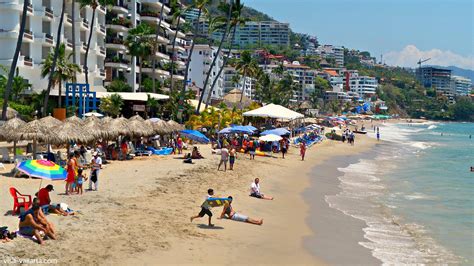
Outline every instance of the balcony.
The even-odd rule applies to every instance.
[[[87,49],[87,44],[85,42],[81,42],[81,53],[85,53]]]
[[[106,7],[101,5],[98,7],[98,11],[104,13],[102,14],[106,14]]]
[[[101,34],[105,36],[106,34],[106,27],[103,25],[99,25],[99,27],[97,27],[97,31]]]
[[[100,68],[99,70],[98,68],[99,75],[101,78],[105,78],[106,77],[106,73],[105,69]]]
[[[30,13],[28,14],[33,15],[33,5],[30,3],[32,2],[30,2],[27,7],[27,13]]]
[[[184,53],[186,52],[185,48],[181,46],[178,44],[176,44],[174,48],[175,53],[176,52],[180,52]],[[167,47],[167,48],[169,51],[173,51],[173,46],[172,44],[168,44]]]
[[[33,66],[33,62],[32,58],[28,57],[30,56],[26,56],[23,58],[23,62],[24,66],[34,67]]]
[[[126,51],[127,49],[127,47],[125,45],[123,40],[119,38],[115,37],[107,37],[105,46],[107,49],[118,50]]]
[[[141,0],[141,2],[143,5],[147,5],[152,6],[156,9],[160,11],[163,4],[160,2],[156,0]],[[171,11],[169,7],[165,5],[163,9],[163,13],[167,14],[168,13]]]
[[[128,32],[128,30],[132,25],[131,21],[129,19],[123,18],[114,18],[112,19],[107,21],[106,24],[106,28],[117,32]]]
[[[124,4],[117,4],[119,5],[115,5],[111,7],[111,12],[118,14],[128,14],[128,5]]]
[[[39,36],[35,36],[41,41],[42,45],[48,47],[52,47],[54,44],[54,39],[52,35],[48,33],[41,33],[43,34]]]
[[[103,57],[107,56],[106,55],[106,48],[102,46],[96,44],[95,49],[93,50],[95,50],[97,55]]]
[[[68,50],[72,50],[73,48],[73,42],[71,40],[67,39],[66,40],[66,49]]]
[[[34,36],[31,30],[27,29],[25,29],[23,37],[24,37],[23,40],[24,41],[29,42],[33,42],[34,38]]]
[[[66,16],[66,23],[67,25],[72,26],[73,21],[72,16],[68,15],[70,14],[65,14]]]
[[[116,68],[120,69],[127,70],[130,62],[127,60],[122,58],[122,59],[118,57],[114,57],[112,58],[106,58],[105,61],[105,66],[107,67]]]
[[[83,29],[87,30],[89,29],[89,23],[87,19],[84,18],[82,19],[81,28],[85,28]]]
[[[166,54],[163,53],[159,51],[156,51],[155,56],[156,58],[161,59],[170,60],[170,57]]]

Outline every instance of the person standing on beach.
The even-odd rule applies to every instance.
[[[99,157],[97,152],[96,152],[92,155],[94,156],[92,160],[91,161],[92,165],[91,176],[89,180],[89,190],[92,190],[92,183],[94,183],[94,186],[96,192],[98,189],[98,182],[99,172],[102,167],[102,160],[100,156]]]
[[[302,160],[303,161],[304,161],[306,150],[306,145],[305,141],[302,141],[300,144],[300,153]]]
[[[183,145],[183,141],[181,137],[181,136],[178,135],[177,141],[178,153],[178,154],[182,154]]]
[[[218,171],[219,171],[222,164],[224,164],[224,171],[226,171],[227,167],[227,163],[229,155],[229,151],[228,151],[227,147],[224,146],[221,150],[221,158],[220,162],[218,166]]]
[[[281,141],[281,148],[282,154],[282,158],[285,159],[285,155],[287,151],[287,146],[288,148],[286,138],[283,138]]]
[[[68,195],[73,192],[73,185],[75,181],[76,172],[77,164],[76,158],[73,152],[69,156],[67,164],[67,176],[66,181],[65,194]]]
[[[376,135],[378,142],[380,139],[380,132],[377,126],[377,131]]]
[[[236,155],[236,151],[235,146],[232,146],[229,152],[229,162],[230,170],[233,170],[234,162],[235,164]]]
[[[204,202],[201,206],[201,210],[199,214],[190,218],[191,223],[192,223],[194,219],[203,217],[206,215],[208,215],[208,224],[211,228],[212,227],[215,225],[211,223],[212,215],[211,208],[207,200],[213,196],[214,194],[214,190],[211,188],[209,188],[207,197],[206,197]]]

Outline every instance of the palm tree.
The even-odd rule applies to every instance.
[[[199,34],[200,33],[199,28],[199,21],[203,12],[205,16],[209,13],[207,7],[211,1],[212,0],[194,0],[193,3],[186,9],[197,8],[198,10],[198,16],[196,22],[197,20],[196,26],[197,24],[196,34],[195,36]],[[187,84],[188,74],[189,68],[191,61],[192,55],[194,50],[195,44],[194,40],[193,40],[190,48],[186,64],[184,82],[183,87],[181,91],[181,95],[183,95],[186,90]]]
[[[158,46],[159,34],[160,34],[162,30],[161,27],[163,15],[163,13],[165,5],[164,3],[161,3],[161,7],[160,12],[158,24],[156,32],[153,53],[151,54],[155,55],[158,50]],[[152,70],[152,89],[153,93],[156,93],[156,80],[155,76],[156,72],[156,58],[154,57],[152,61]]]
[[[21,23],[20,26],[19,34],[15,51],[9,73],[7,82],[6,87],[4,91],[4,98],[2,109],[2,120],[7,120],[7,111],[9,95],[12,89],[12,85],[15,71],[17,67],[17,63],[19,56],[21,48],[23,37],[25,30],[28,6],[30,1],[28,0],[24,0]]]
[[[220,68],[211,86],[210,91],[211,92],[212,92],[224,68],[227,64],[230,58],[233,45],[237,28],[245,25],[245,23],[249,20],[246,18],[242,17],[242,11],[245,5],[241,4],[240,5],[240,0],[236,1],[234,9],[232,13],[232,17],[231,26],[233,29],[230,42],[229,49],[225,58],[224,59],[223,63],[223,67]],[[206,102],[206,108],[208,107],[211,97],[211,93],[209,93]]]
[[[170,75],[171,82],[170,91],[174,91],[174,81],[173,77],[174,73],[174,64],[172,64],[176,61],[177,57],[177,54],[175,50],[175,47],[178,33],[180,25],[181,17],[183,13],[180,2],[177,0],[171,0],[170,2],[172,18],[176,23],[175,34],[173,38],[171,63],[172,62],[171,66]]]
[[[240,102],[242,102],[243,96],[245,92],[245,86],[246,78],[249,77],[254,77],[258,69],[259,68],[257,63],[252,57],[249,51],[244,51],[241,55],[239,62],[238,60],[236,66],[236,70],[243,76],[243,80],[242,91]]]
[[[19,74],[19,70],[17,67],[15,78],[14,76],[12,87],[12,100],[14,101],[18,100],[20,94],[22,94],[25,90],[30,88],[33,85],[29,83],[28,82],[28,81],[21,76]]]
[[[228,4],[224,2],[220,5],[221,10],[222,9],[227,9],[228,13],[226,19],[226,28],[222,33],[222,37],[217,51],[216,56],[214,56],[213,60],[210,66],[209,65],[209,70],[206,76],[206,78],[204,82],[201,95],[196,109],[196,113],[198,114],[204,97],[211,73],[213,68],[216,63],[217,58],[221,51],[223,43],[224,43],[228,33],[230,29],[230,21],[232,16],[232,12],[234,5],[233,3]],[[240,0],[237,0],[239,3],[240,4]]]
[[[115,94],[110,95],[110,96],[102,98],[101,101],[99,108],[101,111],[111,116],[115,117],[119,115],[122,109],[122,107],[124,103],[123,99],[120,95],[116,94]]]
[[[43,116],[47,116],[46,115],[48,111],[48,103],[50,91],[53,84],[53,81],[54,73],[56,69],[57,60],[59,53],[60,46],[61,40],[61,33],[63,24],[65,8],[66,6],[66,0],[62,0],[62,8],[56,38],[56,43],[55,47],[54,54],[51,65],[49,79],[48,84],[44,98],[43,109]]]
[[[76,64],[70,62],[70,58],[73,54],[66,55],[64,42],[59,46],[59,51],[57,57],[56,70],[53,75],[53,86],[58,86],[59,91],[58,98],[58,107],[61,108],[61,104],[62,84],[64,82],[71,81],[75,82],[76,78],[76,73],[80,71],[80,66]],[[53,60],[54,56],[54,52],[50,52],[47,57],[42,63],[41,76],[44,78],[50,75],[51,67]]]
[[[142,70],[144,58],[149,57],[152,53],[154,45],[154,39],[150,36],[155,32],[148,24],[143,23],[130,30],[129,30],[127,38],[125,43],[129,50],[130,55],[138,58],[139,62],[139,80],[138,78],[139,86],[139,91],[141,91],[142,77]]]
[[[81,6],[81,8],[88,6],[92,9],[92,17],[90,26],[88,39],[85,56],[84,62],[85,80],[87,85],[89,83],[88,72],[88,56],[91,42],[92,34],[94,30],[94,26],[95,20],[96,10],[99,5],[104,6],[108,5],[112,5],[116,2],[113,0],[79,0],[79,2]]]

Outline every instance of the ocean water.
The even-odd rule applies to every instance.
[[[470,172],[470,166],[474,166],[474,123],[424,123],[422,124],[387,124],[380,127],[382,141],[377,146],[370,157],[340,169],[340,186],[342,190],[339,194],[326,196],[326,203],[346,214],[365,221],[367,225],[363,230],[365,241],[358,243],[371,250],[374,257],[379,258],[385,264],[451,264],[474,265],[474,172]],[[374,132],[369,132],[369,136],[375,137]]]

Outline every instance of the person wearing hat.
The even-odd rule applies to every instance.
[[[92,165],[91,176],[89,179],[89,190],[92,190],[92,183],[94,183],[94,187],[97,192],[98,188],[98,182],[99,172],[102,166],[102,160],[97,151],[93,153],[93,158],[91,162]]]
[[[51,201],[49,193],[54,190],[54,186],[50,184],[45,187],[40,189],[36,194],[38,201],[38,203],[44,213],[53,213],[61,215],[66,216],[69,214],[56,206],[52,205],[51,206]]]

